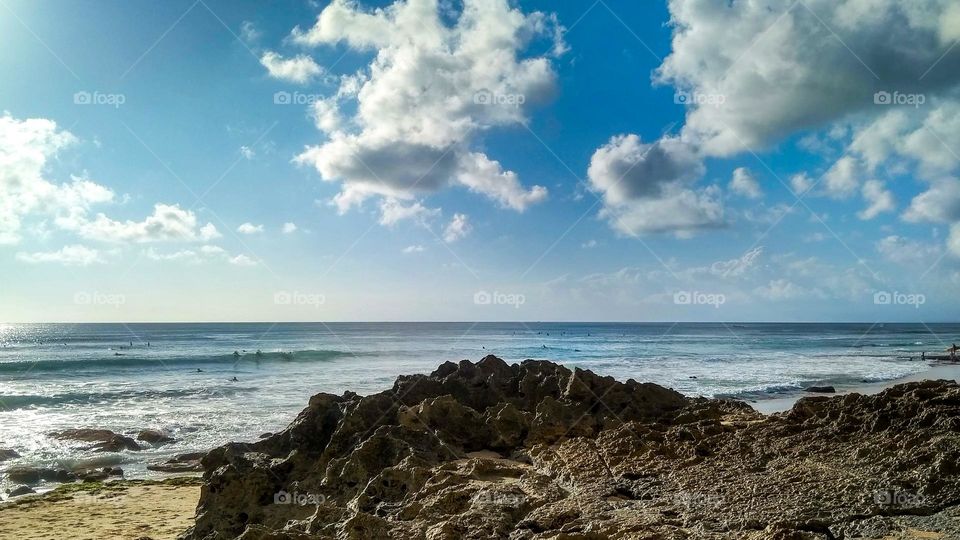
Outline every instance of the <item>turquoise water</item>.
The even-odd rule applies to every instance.
[[[514,363],[528,358],[553,360],[608,375],[658,383],[688,395],[729,396],[755,400],[794,393],[810,384],[830,384],[840,387],[896,379],[925,370],[928,364],[915,360],[921,351],[941,351],[960,338],[960,324],[770,324],[448,323],[254,323],[248,324],[60,324],[0,326],[0,448],[13,448],[24,456],[3,465],[36,464],[59,466],[121,464],[132,478],[146,475],[144,464],[176,453],[205,449],[233,440],[255,440],[261,433],[282,429],[316,392],[376,392],[390,387],[397,375],[431,371],[445,360],[477,360],[490,353]],[[179,440],[176,444],[135,453],[93,454],[46,436],[52,430],[83,427],[102,428],[128,433],[145,428],[165,429]]]

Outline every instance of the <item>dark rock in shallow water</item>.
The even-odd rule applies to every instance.
[[[143,450],[137,442],[129,437],[115,433],[109,430],[95,429],[71,429],[50,433],[52,437],[62,440],[70,440],[82,442],[95,442],[96,444],[88,448],[88,450],[103,452],[120,452],[124,450],[137,451]]]
[[[175,439],[169,436],[160,430],[150,429],[140,430],[137,436],[137,440],[154,445],[160,445],[175,442]]]
[[[15,459],[21,457],[19,453],[11,449],[0,449],[0,463],[11,459]]]
[[[28,486],[24,485],[19,485],[7,491],[7,494],[11,497],[16,497],[24,495],[37,493],[37,492]]]
[[[255,443],[230,443],[204,456],[205,481],[194,527],[180,537],[187,540],[338,538],[453,539],[509,538],[513,540],[630,538],[777,539],[825,539],[853,536],[867,520],[882,520],[892,531],[899,525],[942,531],[940,514],[960,500],[960,385],[943,381],[903,384],[873,396],[852,395],[803,398],[788,412],[765,417],[738,400],[687,399],[666,388],[629,381],[625,383],[545,362],[528,361],[510,366],[491,356],[478,363],[446,363],[431,375],[400,376],[392,390],[369,396],[317,394],[286,430]]]
[[[35,485],[43,481],[64,483],[76,481],[76,475],[70,471],[59,469],[40,468],[27,466],[18,466],[10,468],[6,472],[7,477],[10,482]]]
[[[180,454],[165,462],[151,464],[147,466],[148,470],[159,472],[175,473],[198,472],[202,472],[204,469],[201,463],[201,459],[205,456],[205,453],[200,452],[192,453]]]
[[[836,391],[833,386],[810,386],[805,389],[804,392],[815,393],[835,393]]]

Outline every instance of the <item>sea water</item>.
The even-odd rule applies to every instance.
[[[144,465],[184,452],[204,450],[232,441],[254,441],[262,434],[283,429],[317,392],[366,394],[388,389],[399,374],[428,373],[445,361],[474,360],[492,353],[511,363],[529,359],[546,359],[616,377],[658,383],[688,395],[735,397],[751,401],[797,393],[809,385],[833,385],[840,389],[868,382],[895,380],[928,369],[928,363],[917,360],[921,352],[940,352],[960,339],[960,324],[905,324],[477,323],[224,323],[215,324],[54,324],[0,325],[0,448],[16,449],[23,457],[2,464],[74,468],[89,466],[120,465],[130,478],[150,476]],[[163,429],[176,439],[175,443],[138,452],[97,453],[84,450],[84,444],[52,439],[48,433],[68,428],[101,428],[131,435],[144,428]]]

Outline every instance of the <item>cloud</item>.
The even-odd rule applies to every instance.
[[[791,189],[798,196],[802,195],[811,189],[814,185],[814,180],[809,177],[806,173],[799,173],[792,176],[789,181]]]
[[[88,266],[94,264],[106,262],[101,257],[98,250],[86,247],[82,245],[68,245],[58,251],[52,252],[38,252],[30,253],[20,252],[16,254],[16,259],[22,262],[33,264],[46,263],[56,263],[68,266]]]
[[[124,242],[141,243],[173,241],[207,241],[221,237],[214,224],[210,223],[200,226],[196,215],[190,210],[185,210],[176,205],[156,203],[152,214],[142,221],[116,221],[99,212],[92,221],[84,216],[76,219],[56,221],[62,228],[73,231],[83,238],[100,241],[120,243]]]
[[[913,198],[903,217],[908,222],[921,222],[948,223],[960,221],[960,180],[951,178],[934,182],[929,189]]]
[[[244,254],[241,254],[234,257],[228,259],[228,263],[235,265],[248,267],[257,265],[257,262]]]
[[[453,243],[467,236],[471,232],[472,227],[469,221],[469,217],[466,214],[456,213],[445,228],[443,234],[443,240],[448,243]]]
[[[808,293],[804,288],[786,279],[781,279],[770,280],[766,285],[760,286],[754,289],[754,293],[766,299],[774,301],[783,301],[795,299]]]
[[[368,11],[349,0],[333,0],[320,14],[314,26],[306,30],[295,28],[291,39],[305,46],[332,46],[342,42],[355,51],[377,51],[371,63],[352,76],[343,76],[337,93],[314,104],[313,112],[318,128],[326,135],[326,142],[306,148],[294,161],[314,167],[324,181],[340,183],[340,192],[333,201],[342,213],[372,197],[407,200],[458,185],[489,198],[502,207],[520,211],[547,198],[544,186],[523,187],[517,174],[473,147],[480,135],[493,128],[525,123],[530,108],[549,99],[554,92],[556,76],[549,56],[524,55],[534,39],[553,40],[552,53],[562,52],[562,30],[554,17],[538,13],[525,14],[509,6],[506,0],[465,0],[461,12],[442,11],[439,3],[426,0],[398,1],[386,7]]]
[[[5,113],[0,118],[0,244],[15,244],[20,241],[23,219],[32,214],[40,214],[67,219],[75,219],[84,215],[93,205],[112,201],[115,197],[113,191],[86,178],[72,177],[70,183],[56,184],[44,178],[48,164],[58,156],[59,152],[75,144],[77,140],[71,133],[59,129],[54,121],[40,118],[20,120]]]
[[[590,186],[601,195],[604,205],[600,213],[614,229],[628,235],[661,232],[688,234],[699,229],[720,227],[724,224],[722,204],[718,187],[713,186],[697,191],[687,187],[703,174],[704,166],[693,148],[680,139],[667,137],[652,143],[643,143],[636,134],[614,136],[593,154],[588,171]]]
[[[240,146],[240,153],[245,159],[250,160],[256,155],[255,151],[250,147],[246,146]]]
[[[728,189],[737,194],[752,199],[757,199],[762,198],[763,194],[759,184],[749,169],[741,167],[734,170]]]
[[[947,241],[947,248],[952,255],[956,257],[960,257],[960,223],[955,223],[950,228],[950,229]]]
[[[941,248],[935,245],[923,243],[900,236],[892,235],[884,238],[876,243],[876,248],[878,252],[884,259],[900,264],[911,266],[922,265],[924,261],[935,260],[941,252]]]
[[[592,239],[583,243],[582,243],[580,247],[584,249],[591,249],[597,246],[598,244],[596,240]]]
[[[417,202],[407,205],[395,199],[387,198],[382,201],[380,207],[381,215],[379,223],[385,226],[392,226],[404,220],[414,220],[421,224],[425,224],[428,220],[440,216],[440,210],[428,208]]]
[[[285,59],[277,53],[271,51],[267,51],[261,56],[260,61],[262,65],[266,68],[270,76],[277,79],[298,84],[306,84],[319,75],[323,74],[324,70],[310,57],[302,54],[290,59]]]
[[[862,196],[868,203],[868,207],[857,214],[860,219],[865,220],[870,220],[882,213],[893,211],[896,205],[893,194],[888,190],[883,182],[876,180],[869,180],[862,186]]]
[[[264,228],[263,224],[255,225],[249,222],[246,222],[237,227],[237,232],[242,234],[249,235],[258,234],[264,232]]]
[[[298,230],[297,224],[290,222],[285,222],[282,227],[282,234],[292,234]]]
[[[858,113],[875,114],[891,105],[875,105],[875,92],[923,93],[932,97],[954,88],[960,79],[960,54],[947,54],[958,32],[955,20],[946,16],[957,11],[952,1],[902,2],[898,0],[821,0],[757,2],[750,1],[714,2],[707,0],[670,0],[669,5],[673,30],[672,51],[657,71],[654,79],[695,95],[723,95],[723,103],[717,107],[716,100],[690,100],[684,133],[700,142],[705,155],[724,156],[769,146],[800,130],[815,128]]]
[[[856,192],[859,186],[859,165],[857,160],[850,156],[844,156],[835,162],[823,177],[823,184],[826,195],[836,199],[844,199],[849,197]]]
[[[401,251],[405,254],[421,253],[425,251],[424,247],[420,245],[411,245],[406,247]]]

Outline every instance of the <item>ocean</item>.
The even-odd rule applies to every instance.
[[[179,453],[209,449],[230,441],[256,440],[261,433],[281,430],[304,408],[310,396],[319,392],[341,393],[350,390],[363,394],[389,389],[397,375],[430,372],[445,360],[477,360],[492,353],[511,363],[530,358],[552,360],[619,378],[655,382],[691,396],[719,396],[758,400],[798,393],[808,385],[832,385],[841,388],[902,378],[929,369],[928,363],[917,360],[921,351],[939,352],[960,339],[959,324],[589,323],[504,323],[368,323],[16,324],[0,325],[0,448],[16,449],[23,457],[2,464],[65,467],[120,465],[128,478],[150,477],[145,465]],[[82,445],[51,439],[48,432],[70,428],[103,428],[130,435],[148,427],[168,431],[178,442],[141,452],[101,454],[84,451]]]

